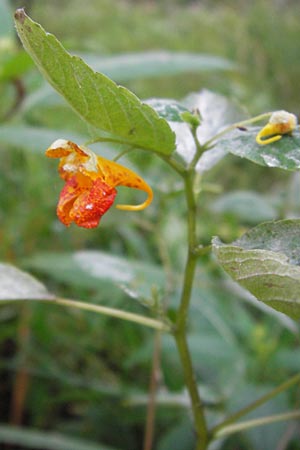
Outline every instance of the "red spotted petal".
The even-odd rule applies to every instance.
[[[78,226],[86,228],[94,228],[98,225],[102,216],[113,204],[117,191],[99,179],[93,180],[81,174],[76,174],[67,181],[61,193],[57,209],[57,214],[62,223],[68,226],[74,221]]]

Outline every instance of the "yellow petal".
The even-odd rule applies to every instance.
[[[261,145],[264,145],[272,143],[277,141],[281,139],[282,138],[282,134],[278,134],[277,127],[274,125],[269,123],[257,134],[256,138],[256,142]],[[269,138],[261,139],[266,136],[270,136]]]

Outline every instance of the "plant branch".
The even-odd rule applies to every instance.
[[[161,321],[133,313],[131,313],[121,310],[104,306],[68,299],[59,298],[55,298],[54,303],[67,306],[74,307],[80,309],[91,311],[98,313],[125,320],[133,322],[156,329],[160,331],[170,331],[170,327],[165,323]]]
[[[217,435],[220,430],[235,422],[242,417],[257,408],[282,392],[286,390],[296,383],[300,382],[300,372],[298,374],[292,377],[269,392],[255,401],[251,403],[244,408],[231,415],[222,422],[216,426],[211,430],[211,435]]]
[[[242,431],[247,429],[256,427],[270,424],[282,421],[300,418],[300,409],[295,411],[290,411],[285,413],[273,415],[241,422],[236,424],[230,425],[218,431],[214,437],[214,439],[218,439],[225,436]]]
[[[188,313],[191,297],[197,261],[197,256],[194,251],[196,246],[196,201],[194,189],[194,172],[191,171],[186,174],[185,181],[185,189],[187,205],[188,227],[188,254],[185,269],[181,300],[178,312],[175,335],[176,342],[183,369],[186,384],[189,394],[191,402],[197,436],[197,443],[196,450],[205,450],[208,442],[208,437],[207,428],[203,405],[199,393],[192,364],[190,352],[188,346],[186,332]]]

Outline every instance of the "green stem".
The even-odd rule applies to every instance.
[[[169,326],[165,323],[161,321],[133,313],[131,313],[121,310],[103,306],[67,299],[55,298],[54,302],[58,304],[73,307],[80,309],[91,311],[98,313],[125,320],[133,322],[156,329],[162,331],[166,332],[170,330]]]
[[[209,140],[205,142],[204,146],[206,149],[210,147],[213,142],[214,142],[224,135],[233,130],[239,127],[242,127],[262,120],[267,119],[272,115],[272,112],[268,112],[262,114],[240,122],[235,123],[227,127],[220,132],[218,133]]]
[[[208,438],[207,426],[202,402],[199,394],[198,387],[195,377],[188,345],[186,332],[189,306],[191,298],[192,290],[196,267],[197,257],[195,253],[196,241],[196,200],[194,190],[194,172],[188,172],[185,178],[185,188],[187,204],[188,228],[188,252],[180,304],[178,312],[175,335],[176,342],[184,374],[186,384],[189,394],[191,402],[197,436],[197,443],[196,450],[204,450],[207,448]]]
[[[241,422],[236,424],[230,425],[217,432],[213,439],[218,439],[225,436],[242,431],[247,429],[274,423],[281,421],[289,420],[293,419],[300,418],[300,410],[295,410],[297,411],[292,411],[285,413],[259,418]]]
[[[255,401],[251,403],[244,408],[229,416],[222,422],[216,426],[211,430],[211,435],[218,435],[219,431],[231,424],[235,422],[239,419],[253,410],[257,409],[257,408],[282,392],[286,390],[296,383],[300,382],[300,372],[298,374],[292,377],[269,392]]]

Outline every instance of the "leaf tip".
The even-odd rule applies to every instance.
[[[24,23],[26,16],[26,14],[24,8],[20,8],[15,11],[14,17],[16,21],[21,23],[22,24]]]

